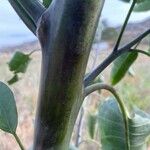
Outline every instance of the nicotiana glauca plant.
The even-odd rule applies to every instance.
[[[98,113],[89,117],[89,133],[94,140],[95,127],[97,123],[101,139],[102,149],[107,150],[113,149],[118,150],[146,150],[146,140],[150,133],[150,116],[138,109],[133,109],[132,116],[116,91],[112,86],[119,82],[125,75],[140,53],[150,56],[148,51],[138,49],[138,45],[144,37],[148,36],[150,32],[150,28],[136,38],[120,48],[120,43],[131,15],[132,11],[141,11],[150,10],[150,0],[135,0],[131,1],[131,6],[121,30],[112,53],[94,70],[86,75],[85,74],[88,59],[95,33],[104,3],[105,0],[43,0],[43,2],[36,0],[9,0],[10,3],[20,17],[27,26],[39,40],[41,46],[42,56],[41,80],[40,85],[37,111],[36,116],[34,136],[33,150],[69,150],[69,146],[72,133],[77,116],[84,100],[86,96],[95,91],[104,89],[110,91],[114,96],[114,98],[110,98],[101,105],[98,110]],[[0,82],[0,128],[5,131],[12,134],[15,138],[22,150],[25,149],[21,143],[16,133],[18,118],[14,97],[10,89],[4,83]],[[24,73],[31,59],[30,56],[32,52],[29,54],[24,54],[20,52],[17,52],[8,64],[10,70],[14,72],[14,77],[7,83],[12,84],[18,80],[18,73]],[[112,87],[96,79],[103,70],[112,63],[113,61],[113,66],[111,74]],[[78,149],[79,144],[77,139],[76,147],[70,147],[70,149]],[[127,2],[131,0],[123,0]]]

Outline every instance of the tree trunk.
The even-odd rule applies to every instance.
[[[104,0],[53,0],[51,5],[44,13],[40,19],[39,22],[37,33],[41,45],[42,51],[42,64],[41,79],[37,112],[36,119],[35,133],[34,140],[34,150],[68,150],[72,131],[80,108],[83,100],[83,80],[88,59],[91,47],[98,21],[103,5]]]

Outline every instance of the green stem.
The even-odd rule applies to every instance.
[[[150,53],[139,49],[131,49],[130,53],[131,52],[137,52],[148,56],[149,57],[150,57]]]
[[[28,54],[30,56],[34,53],[40,50],[38,49],[36,49],[32,51]]]
[[[114,88],[108,85],[100,83],[95,83],[97,84],[94,84],[85,88],[85,92],[84,96],[86,97],[87,96],[93,92],[97,90],[99,90],[103,89],[107,90],[113,94],[117,101],[120,107],[123,117],[125,125],[126,132],[125,135],[126,133],[127,146],[127,150],[130,150],[130,146],[129,135],[129,128],[128,123],[129,125],[128,121],[129,113],[125,106],[124,102],[123,102],[119,96]]]
[[[15,132],[13,135],[15,138],[18,144],[21,149],[21,150],[25,150],[25,149],[18,136]]]
[[[121,55],[126,52],[129,52],[131,48],[132,47],[140,41],[145,37],[150,34],[150,29],[149,29],[143,33],[135,39],[121,48],[116,51],[114,51],[99,65],[98,66],[95,70],[93,70],[90,74],[85,77],[84,82],[84,86],[87,87],[101,72],[109,65],[117,58]]]
[[[130,17],[134,7],[136,3],[136,0],[133,0],[132,4],[126,17],[125,21],[123,25],[120,33],[117,41],[115,46],[114,51],[117,51],[122,38],[124,32]]]

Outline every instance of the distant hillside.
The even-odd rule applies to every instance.
[[[129,26],[127,26],[125,34],[124,33],[123,43],[131,40],[136,37],[140,34],[144,32],[145,31],[150,28],[150,18],[148,19],[145,20],[145,21],[138,23],[131,23],[127,25]],[[150,35],[149,37],[144,39],[142,42],[144,44],[150,44]],[[121,27],[120,26],[115,29],[118,31],[120,31]]]
[[[142,22],[138,23],[131,23],[127,26],[126,31],[123,37],[123,41],[122,44],[126,43],[130,41],[136,37],[140,34],[147,30],[149,27],[150,29],[150,18]],[[0,52],[5,52],[3,51],[11,52],[17,50],[22,50],[29,51],[35,49],[39,49],[40,47],[38,43],[38,41],[36,41],[32,42],[24,43],[24,44],[12,47],[2,48],[0,48]],[[150,35],[149,37],[144,39],[142,42],[142,44],[146,44],[146,45],[150,44]],[[121,26],[119,26],[115,28],[119,32],[121,28]],[[101,38],[98,38],[98,42],[99,40]],[[110,43],[110,40],[109,41]]]

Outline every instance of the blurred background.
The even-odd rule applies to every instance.
[[[7,1],[0,1],[0,80],[6,82],[12,77],[12,73],[9,70],[7,64],[15,51],[23,51],[26,53],[36,50],[40,49],[37,39],[27,28],[20,19]],[[13,89],[16,99],[19,116],[19,125],[17,131],[26,148],[30,148],[32,144],[35,110],[39,84],[40,72],[41,53],[42,52],[38,51],[32,54],[32,59],[26,73],[20,77],[23,78],[18,82],[11,86],[11,89]],[[87,69],[87,72],[91,71],[106,58],[107,55],[111,52],[117,38],[119,32],[129,9],[130,5],[117,0],[106,0],[100,21],[93,44],[91,53]],[[150,70],[147,68],[150,68],[150,60],[147,56],[140,55],[137,60],[135,64],[132,66],[131,71],[116,87],[121,97],[125,100],[135,104],[140,108],[150,113]],[[76,141],[78,136],[78,140],[83,141],[89,138],[88,133],[86,129],[87,125],[87,117],[89,112],[95,112],[97,107],[99,103],[110,94],[106,92],[99,93],[95,92],[88,97],[83,105],[82,111],[80,112],[78,120],[76,124],[72,140]],[[130,20],[123,38],[122,44],[127,43],[150,27],[150,11],[142,13],[132,13]],[[19,150],[18,146],[15,142],[12,136],[7,134],[3,132],[0,132],[0,150]],[[85,144],[84,141],[81,145],[80,149],[90,149],[97,150],[99,149],[96,145],[91,142]],[[150,35],[141,42],[140,47],[144,50],[148,50],[150,46]],[[107,83],[110,83],[109,79],[110,71],[110,67],[108,67],[101,75],[102,80]]]

